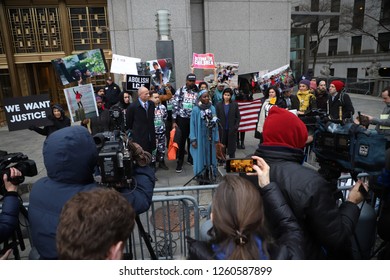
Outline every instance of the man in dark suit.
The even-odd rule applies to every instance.
[[[144,150],[152,154],[152,152],[156,147],[156,143],[154,121],[154,116],[155,106],[153,102],[149,100],[149,91],[146,87],[142,87],[138,89],[138,97],[127,109],[126,115],[127,119],[127,129],[131,130],[131,134],[134,141],[140,145]]]

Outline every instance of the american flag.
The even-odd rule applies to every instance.
[[[261,109],[262,103],[260,99],[255,99],[252,101],[238,101],[238,106],[240,113],[241,119],[238,131],[242,132],[249,131],[254,131],[256,128],[256,126],[260,109]]]

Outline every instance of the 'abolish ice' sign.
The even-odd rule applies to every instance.
[[[53,124],[47,117],[51,112],[49,94],[42,94],[44,95],[9,98],[4,98],[4,105],[8,127],[9,131],[13,131],[18,130],[25,129],[32,125],[41,126]]]
[[[126,89],[129,90],[137,90],[141,87],[145,87],[149,89],[150,89],[151,80],[151,76],[132,75],[126,75]]]

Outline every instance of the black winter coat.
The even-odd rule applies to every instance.
[[[332,119],[339,119],[339,108],[341,105],[342,109],[342,118],[343,120],[348,119],[353,117],[354,112],[354,108],[352,104],[352,102],[348,94],[344,93],[340,94],[339,92],[335,97],[333,101],[332,100],[332,96],[329,94],[328,104],[327,105],[328,107],[327,112]]]
[[[228,119],[226,119],[224,108],[224,101],[217,103],[216,109],[217,117],[219,118],[221,126],[219,129],[220,133],[220,138],[222,143],[226,143],[226,137],[228,140],[228,146],[227,148],[228,154],[233,154],[236,150],[236,134],[239,126],[240,120],[240,113],[238,108],[238,104],[235,102],[231,102],[229,106]],[[225,135],[224,130],[225,130],[226,122],[228,123],[229,132],[228,135]]]
[[[278,229],[276,230],[273,235],[275,242],[270,244],[268,248],[270,256],[270,259],[294,259],[296,260],[305,258],[304,253],[303,234],[299,226],[295,217],[290,208],[287,204],[279,188],[276,183],[271,182],[271,183],[263,188],[259,188],[264,201],[264,208],[267,218],[268,224]],[[198,259],[214,259],[214,254],[211,248],[211,243],[203,241],[197,241],[188,237],[189,250],[188,259],[193,260]]]
[[[126,114],[127,119],[126,121],[127,129],[131,129],[133,141],[137,143],[146,151],[150,153],[156,148],[156,142],[154,120],[154,115],[155,107],[154,102],[148,101],[148,108],[147,113],[137,97],[137,100],[128,106]]]
[[[354,232],[360,213],[358,206],[350,202],[343,202],[339,208],[333,195],[336,189],[315,171],[302,165],[303,159],[303,153],[301,150],[283,147],[259,146],[255,153],[258,156],[263,157],[266,162],[270,165],[270,180],[277,183],[281,190],[286,200],[296,217],[304,233],[305,243],[305,251],[307,259],[315,259],[328,258],[332,259],[347,258],[351,258],[349,241]],[[256,180],[253,180],[252,175],[247,178],[257,185]]]

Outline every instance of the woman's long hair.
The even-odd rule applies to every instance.
[[[263,206],[263,202],[259,190],[249,181],[241,177],[232,175],[226,175],[216,190],[213,197],[212,208],[213,229],[212,230],[213,238],[212,243],[219,245],[220,249],[224,251],[227,259],[243,259],[248,260],[252,259],[269,258],[267,247],[269,239],[269,235],[265,225],[265,216]],[[262,241],[262,248],[259,248],[256,239]]]

